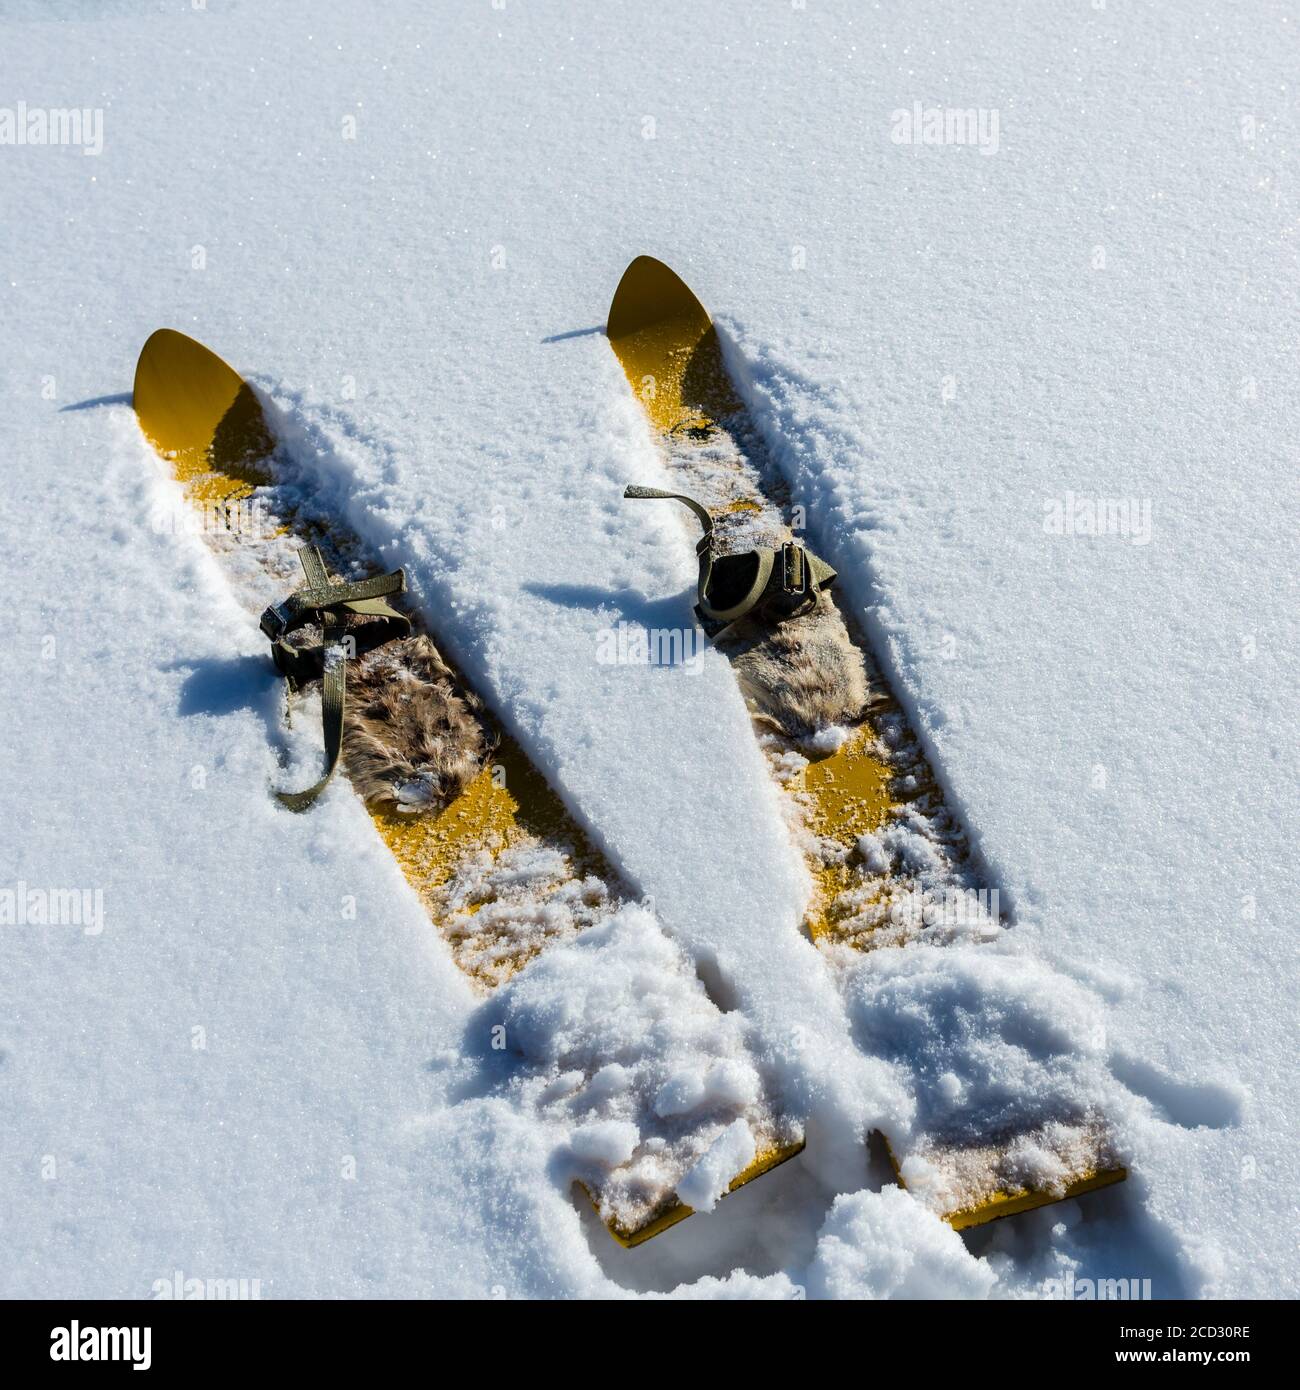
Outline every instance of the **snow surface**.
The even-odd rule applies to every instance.
[[[1037,1296],[1062,1275],[1151,1278],[1156,1294],[1295,1296],[1296,1143],[1296,375],[1295,17],[1284,5],[861,4],[633,5],[529,0],[367,9],[336,3],[6,3],[0,10],[0,105],[103,108],[103,151],[0,144],[2,573],[13,625],[3,682],[0,885],[103,890],[104,926],[0,926],[0,1065],[5,1295],[145,1296],[162,1277],[259,1278],[265,1295]],[[257,632],[201,538],[153,529],[165,482],[128,409],[134,356],[160,324],[188,330],[254,377],[292,450],[321,470],[356,532],[409,572],[439,638],[554,783],[704,983],[738,1049],[733,1072],[663,1077],[661,1104],[725,1103],[751,1065],[809,1132],[805,1154],[638,1250],[617,1249],[568,1186],[576,1165],[614,1161],[630,1139],[612,1071],[586,1129],[571,1124],[574,1101],[492,1072],[477,1030],[516,1009],[574,997],[560,982],[584,938],[540,958],[558,988],[474,995],[344,784],[304,818],[274,807],[283,696]],[[641,251],[669,261],[717,313],[735,375],[859,616],[1014,924],[995,947],[867,956],[842,976],[794,929],[809,886],[727,665],[715,652],[682,669],[599,663],[601,629],[686,623],[694,560],[686,539],[618,498],[660,465],[644,419],[599,329],[618,274]],[[1123,1186],[957,1237],[890,1181],[867,1130],[997,1093],[1013,1105],[1027,1084],[1103,1090],[1133,1174]],[[998,151],[894,144],[890,115],[917,103],[999,111]],[[1150,502],[1150,538],[1051,534],[1043,520],[1068,497]],[[561,1035],[540,1015],[541,1053]]]

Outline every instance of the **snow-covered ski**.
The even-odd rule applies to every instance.
[[[716,327],[694,294],[669,267],[644,255],[630,264],[613,297],[606,328],[609,340],[661,443],[666,476],[653,487],[629,486],[627,497],[656,500],[656,509],[690,505],[701,570],[698,616],[736,671],[772,775],[784,790],[816,886],[804,925],[827,958],[846,978],[859,951],[997,941],[1004,929],[996,893],[980,880],[968,844],[848,605],[838,601],[833,570],[799,542],[803,516],[728,372]],[[971,1096],[957,1082],[937,1038],[933,1049],[937,1084],[908,1131],[884,1135],[899,1181],[958,1230],[1108,1186],[1126,1177],[1107,1118],[1064,1088],[1004,1097]],[[774,602],[781,609],[774,622],[761,609]]]
[[[689,962],[569,813],[555,790],[442,653],[414,607],[400,617],[406,633],[364,651],[368,623],[383,620],[365,598],[345,618],[358,655],[346,664],[346,702],[340,701],[342,766],[457,965],[492,1006],[481,1018],[484,1032],[496,1029],[513,1066],[501,1089],[521,1111],[562,1135],[566,1170],[585,1188],[611,1235],[626,1247],[639,1244],[796,1154],[803,1146],[802,1129],[777,1113],[749,1054],[741,1020],[725,1016],[709,998]],[[304,553],[340,584],[362,582],[386,565],[317,500],[310,465],[279,446],[259,394],[218,356],[182,333],[161,328],[144,345],[135,374],[134,405],[142,431],[183,486],[188,501],[221,520],[203,528],[232,590],[252,614],[280,615],[268,634],[288,644],[281,658],[291,666],[304,626],[290,632],[284,595],[302,585],[298,562]],[[568,1022],[558,1035],[549,1022],[557,995],[565,1000]],[[643,998],[637,982],[650,975],[658,984],[653,998]],[[321,671],[300,683],[307,694],[321,685]]]

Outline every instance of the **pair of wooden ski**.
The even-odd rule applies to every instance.
[[[614,915],[631,897],[617,872],[597,850],[517,743],[484,711],[492,757],[444,804],[417,816],[389,808],[370,812],[373,821],[460,967],[485,994],[507,982],[543,951]],[[256,392],[220,358],[185,335],[164,328],[148,339],[136,368],[134,403],[141,428],[197,507],[233,515],[255,500],[266,504],[261,524],[249,532],[217,528],[213,545],[245,578],[236,587],[255,611],[264,595],[247,582],[251,552],[268,594],[291,587],[295,545],[324,545],[335,573],[369,574],[382,567],[359,540],[333,521],[327,525],[277,486],[276,442]],[[862,837],[877,837],[900,817],[924,816],[959,866],[964,848],[900,710],[884,688],[850,613],[844,614],[871,674],[873,696],[866,717],[826,749],[767,747],[773,767],[809,836],[816,893],[806,922],[813,939],[826,946],[830,969],[842,948],[886,944],[903,949],[924,926],[898,926],[905,886],[863,864]],[[659,262],[643,256],[628,267],[610,308],[608,338],[664,444],[665,461],[682,491],[701,491],[734,533],[788,534],[789,491],[766,457],[727,371],[712,320],[680,279]],[[1103,1128],[1094,1143],[1075,1144],[1067,1177],[1038,1188],[997,1177],[997,1154],[1022,1135],[983,1135],[976,1187],[979,1196],[939,1212],[958,1229],[1073,1196],[1124,1178]],[[692,1214],[670,1189],[618,1207],[596,1177],[583,1180],[611,1235],[623,1245],[637,1245]],[[802,1150],[802,1125],[794,1118],[756,1126],[757,1152],[729,1183],[731,1192]],[[529,892],[564,907],[555,913],[512,913],[508,888],[494,886],[493,872],[528,854],[553,867]],[[952,1155],[931,1147],[924,1163],[969,1170],[973,1160],[969,1142]],[[731,1117],[703,1116],[700,1143]],[[890,1144],[897,1171],[905,1172],[909,1154]]]

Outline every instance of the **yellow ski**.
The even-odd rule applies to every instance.
[[[746,618],[722,627],[716,639],[736,668],[773,774],[796,804],[815,888],[805,921],[810,936],[835,961],[846,946],[861,950],[943,939],[927,926],[920,879],[899,874],[876,850],[897,830],[922,822],[943,856],[942,873],[954,887],[970,883],[968,848],[898,703],[889,691],[852,614],[831,589],[781,645]],[[608,315],[608,339],[661,442],[671,493],[630,486],[628,497],[689,496],[710,514],[713,551],[741,552],[748,545],[779,554],[794,541],[789,487],[771,461],[725,365],[716,327],[694,294],[670,268],[649,256],[632,261],[616,290]],[[968,1227],[1118,1182],[1127,1174],[1114,1156],[1106,1125],[1093,1117],[1078,1117],[1078,1123],[992,1136],[983,1142],[930,1143],[922,1152],[890,1152],[899,1179],[956,1228]],[[808,661],[799,661],[798,641],[813,644],[819,658],[829,653],[835,687],[825,707],[856,710],[850,720],[819,719],[816,692],[791,690]],[[1020,1181],[1025,1153],[1050,1154],[1041,1183]]]
[[[626,895],[622,884],[518,746],[483,713],[494,734],[494,760],[473,778],[453,801],[431,815],[410,815],[391,810],[373,812],[374,823],[451,947],[457,963],[478,985],[489,988],[503,983],[551,941],[543,935],[517,932],[508,920],[489,931],[478,930],[476,919],[491,920],[488,897],[459,912],[448,894],[465,873],[483,879],[477,860],[485,853],[492,862],[523,845],[546,844],[558,849],[563,869],[554,886],[557,891],[570,881],[589,882],[592,911],[580,924],[605,916]],[[184,334],[163,328],[151,336],[138,359],[133,403],[144,434],[170,464],[191,503],[238,518],[237,507],[272,482],[268,461],[275,444],[256,394],[223,360]],[[218,543],[255,551],[274,587],[292,540],[325,541],[315,527],[293,515],[264,516],[255,535],[206,528]],[[329,544],[352,557],[362,548],[356,539],[331,524]]]
[[[460,698],[485,729],[483,766],[446,803],[421,815],[370,806],[374,828],[390,849],[456,962],[482,994],[504,984],[545,949],[609,918],[632,897],[626,885],[578,826],[542,774],[469,691],[462,676],[442,659]],[[203,528],[218,554],[238,552],[241,593],[253,610],[298,580],[294,558],[303,542],[321,546],[335,570],[380,568],[358,539],[331,519],[327,527],[278,495],[272,463],[275,441],[256,393],[231,367],[205,347],[180,332],[160,328],[141,351],[135,375],[134,407],[143,433],[183,485],[187,500],[216,522]],[[638,1244],[690,1215],[692,1209],[671,1195],[639,1206],[631,1223],[609,1208],[598,1185],[584,1184],[613,1237],[626,1246]],[[771,1141],[733,1181],[732,1190],[792,1156],[803,1147],[802,1137]],[[528,910],[517,910],[510,894],[519,875],[512,865],[530,851],[534,862],[553,865],[548,881],[530,877]],[[251,502],[264,501],[268,509],[253,527],[246,524]]]

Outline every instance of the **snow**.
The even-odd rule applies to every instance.
[[[837,1196],[820,1234],[817,1254],[808,1271],[807,1296],[815,1298],[856,1299],[987,1299],[998,1279],[986,1260],[974,1258],[949,1226],[913,1201],[898,1187],[875,1193],[867,1191]]]
[[[1016,951],[1015,932],[1004,932],[995,943],[925,945],[874,954],[850,976],[850,1013],[856,1041],[873,1055],[892,1059],[908,1071],[910,1092],[906,1111],[890,1118],[885,1130],[901,1156],[902,1178],[917,1200],[939,1212],[962,1209],[991,1194],[993,1175],[1008,1180],[1012,1189],[1034,1183],[1062,1192],[1067,1175],[1113,1164],[1096,1162],[1097,1154],[1110,1158],[1108,1144],[1096,1140],[1098,1109],[1112,1089],[1101,1057],[1105,1026],[1095,1000],[1067,979],[1047,976],[1041,965]],[[1015,1136],[1009,1146],[992,1155],[976,1146],[982,1134]]]
[[[144,1296],[164,1276],[260,1278],[265,1296],[1035,1297],[1067,1278],[1151,1278],[1156,1296],[1295,1296],[1296,772],[1295,464],[1296,128],[1284,7],[1244,17],[1185,1],[1160,7],[833,3],[650,7],[528,1],[361,11],[342,2],[62,4],[6,6],[0,103],[103,109],[103,150],[0,145],[2,582],[13,599],[0,740],[0,887],[103,890],[103,932],[33,923],[0,926],[0,1159],[6,1179],[4,1295]],[[128,409],[134,356],[160,324],[192,332],[253,377],[286,449],[384,563],[403,564],[438,636],[641,900],[562,940],[486,999],[469,986],[341,779],[305,818],[279,811],[266,792],[317,765],[312,712],[283,726],[283,693],[249,609],[204,537],[152,522],[179,503]],[[829,960],[796,932],[809,882],[726,662],[714,651],[681,666],[599,660],[602,632],[688,625],[695,559],[678,518],[620,501],[625,481],[653,481],[662,463],[599,326],[623,265],[641,251],[666,259],[716,312],[734,374],[917,733],[1010,924],[991,939]],[[957,1236],[863,1142],[886,1121],[919,1138],[989,1106],[1015,1116],[1097,1105],[1117,1126],[1131,1179],[1120,1187]],[[681,1126],[645,1163],[702,1212],[645,1246],[619,1251],[571,1191],[571,1178],[608,1177],[665,1121]],[[916,103],[999,111],[998,152],[895,144],[890,115]],[[706,1212],[735,1164],[782,1117],[801,1122],[808,1149]],[[1080,534],[1078,500],[1132,501],[1150,536]],[[897,826],[869,848],[925,880],[927,842]],[[1038,1173],[1055,1162],[1051,1142],[1017,1154]]]
[[[497,983],[509,977],[520,955],[572,937],[581,930],[607,917],[613,905],[608,900],[606,887],[597,877],[573,878],[567,860],[558,850],[529,843],[508,847],[493,860],[485,850],[463,855],[437,899],[445,917],[445,932],[457,964],[482,979]]]
[[[710,1212],[735,1175],[756,1158],[756,1132],[769,1150],[801,1137],[774,1112],[748,1054],[745,1023],[740,1014],[720,1012],[682,954],[643,907],[629,904],[608,920],[547,951],[485,1002],[468,1035],[490,1031],[503,1060],[497,1089],[554,1134],[557,1169],[586,1184],[603,1217],[633,1231],[657,1213],[674,1193],[691,1207]]]
[[[677,1195],[697,1212],[711,1212],[724,1194],[735,1176],[750,1166],[757,1156],[757,1147],[753,1136],[744,1119],[736,1119],[720,1134],[676,1186]]]

